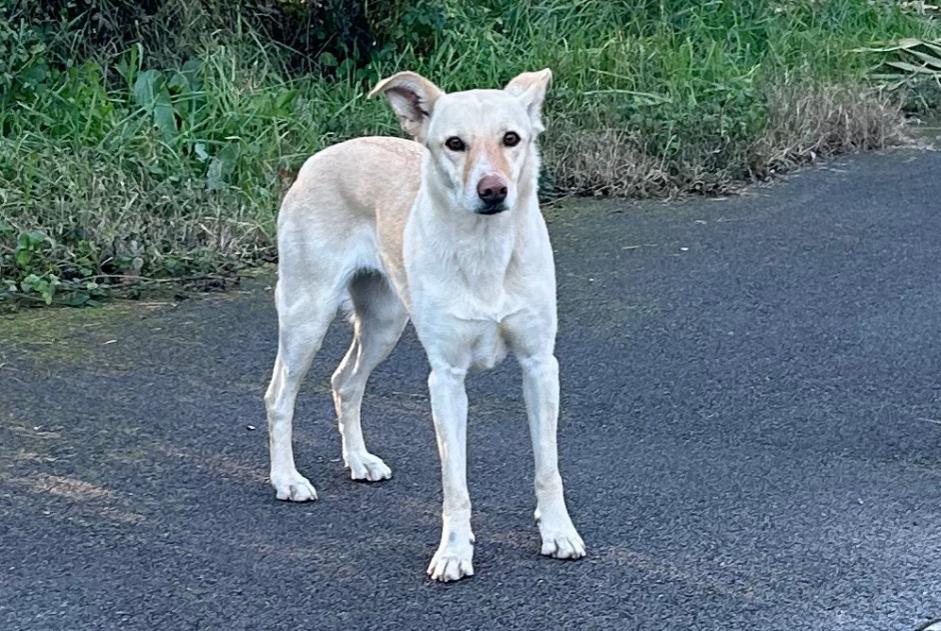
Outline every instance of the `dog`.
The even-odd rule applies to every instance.
[[[270,448],[270,480],[278,499],[302,502],[318,498],[312,484],[296,470],[292,445],[292,420],[297,392],[328,327],[342,303],[350,306],[354,340],[331,380],[345,463],[353,480],[378,481],[391,477],[391,469],[365,446],[359,409],[369,374],[390,353],[410,318],[431,364],[428,384],[442,470],[443,502],[441,540],[426,572],[436,581],[454,581],[474,574],[471,505],[466,482],[466,431],[468,404],[464,383],[468,370],[493,367],[511,350],[519,361],[535,459],[536,519],[542,540],[541,554],[572,560],[585,556],[585,546],[569,515],[557,462],[558,364],[554,351],[557,323],[556,288],[553,253],[536,194],[540,160],[536,141],[543,130],[542,106],[552,75],[548,69],[518,75],[503,88],[446,93],[418,73],[400,72],[379,82],[368,96],[384,95],[411,140],[389,137],[362,137],[328,147],[307,160],[283,200],[278,219],[279,266],[275,297],[279,326],[278,350],[271,381],[265,396]]]

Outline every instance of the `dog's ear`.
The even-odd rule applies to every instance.
[[[435,101],[445,93],[431,82],[417,73],[405,71],[397,73],[379,82],[371,91],[368,96],[370,98],[378,94],[384,94],[397,116],[404,131],[413,136],[420,142],[424,141],[430,117]]]
[[[539,71],[522,73],[513,79],[505,86],[504,90],[520,99],[529,114],[534,132],[538,134],[544,131],[541,114],[544,98],[552,79],[552,71],[547,68]]]

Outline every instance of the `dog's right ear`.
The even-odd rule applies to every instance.
[[[384,94],[388,99],[400,122],[402,129],[420,142],[424,142],[428,124],[435,101],[444,94],[437,86],[417,73],[405,71],[397,73],[379,82],[371,91],[368,96],[370,98],[378,94]]]

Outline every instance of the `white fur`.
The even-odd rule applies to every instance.
[[[536,517],[542,538],[541,553],[559,558],[581,558],[586,549],[569,516],[557,463],[556,433],[559,401],[558,364],[553,351],[557,325],[554,264],[548,233],[535,196],[539,165],[536,139],[542,130],[541,105],[551,74],[546,70],[520,75],[503,90],[478,90],[446,94],[420,75],[402,72],[379,83],[373,92],[386,94],[403,127],[422,143],[386,138],[362,138],[330,147],[309,159],[283,202],[278,225],[280,264],[276,298],[279,320],[279,351],[266,397],[271,455],[270,479],[279,500],[306,501],[316,499],[314,487],[295,468],[291,441],[294,401],[301,382],[340,303],[349,299],[354,329],[354,342],[331,379],[345,462],[354,480],[376,481],[391,477],[389,466],[366,449],[360,422],[360,406],[368,374],[391,351],[410,316],[432,367],[428,382],[441,463],[444,502],[441,541],[427,571],[434,580],[451,581],[473,574],[473,536],[466,478],[466,430],[468,402],[463,382],[469,369],[494,367],[511,350],[519,359],[535,458]],[[505,212],[484,215],[476,184],[487,175],[506,183]],[[466,151],[451,151],[445,144],[450,137],[462,138]],[[509,130],[522,139],[514,148],[503,141]]]

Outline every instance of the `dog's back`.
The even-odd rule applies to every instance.
[[[332,232],[339,232],[347,220],[373,220],[377,211],[405,216],[419,188],[421,162],[426,149],[417,142],[393,137],[361,137],[331,146],[310,157],[300,170],[295,181],[283,199],[279,219],[279,232],[297,222],[309,227],[311,222],[328,222]]]

